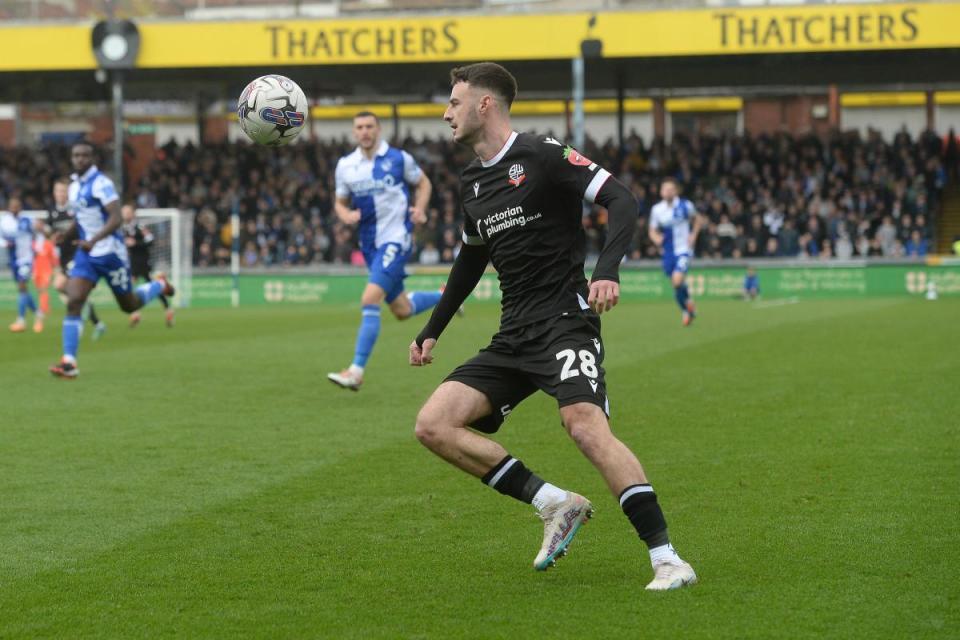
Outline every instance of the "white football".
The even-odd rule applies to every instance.
[[[304,92],[293,80],[281,75],[272,74],[260,77],[248,84],[241,94],[238,103],[237,111],[241,128],[252,141],[258,144],[270,146],[287,145],[300,134],[306,124],[308,113],[308,104]]]

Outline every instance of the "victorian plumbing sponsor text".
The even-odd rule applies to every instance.
[[[523,226],[527,223],[542,217],[542,213],[539,212],[530,216],[524,216],[522,204],[519,206],[509,208],[497,213],[492,214],[484,218],[483,222],[486,226],[486,234],[488,238],[503,230],[518,226]]]

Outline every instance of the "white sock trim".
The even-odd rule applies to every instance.
[[[650,560],[653,567],[666,563],[677,564],[682,563],[681,559],[672,545],[670,543],[649,549]]]
[[[654,491],[651,485],[637,485],[630,488],[623,493],[620,498],[619,501],[621,509],[628,498],[641,493],[653,493]]]
[[[544,483],[532,499],[532,504],[538,511],[542,511],[547,506],[561,502],[567,498],[567,492],[564,490],[550,483]]]
[[[508,462],[504,464],[502,468],[492,477],[488,483],[488,486],[495,487],[498,482],[517,461],[517,458],[511,458]]]
[[[362,376],[364,372],[364,367],[354,364],[352,364],[348,367],[348,371],[352,374],[358,376]]]

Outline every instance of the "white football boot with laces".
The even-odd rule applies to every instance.
[[[534,568],[539,571],[544,571],[555,565],[557,559],[566,555],[569,546],[580,527],[593,515],[593,509],[591,503],[583,496],[568,491],[566,499],[555,504],[544,507],[537,515],[544,521],[544,536],[542,546],[534,562]]]
[[[646,587],[647,590],[660,591],[678,589],[690,585],[696,584],[698,578],[690,564],[681,560],[677,556],[677,562],[664,562],[657,564],[654,568],[655,577]]]

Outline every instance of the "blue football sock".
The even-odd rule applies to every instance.
[[[675,298],[677,303],[682,311],[687,311],[687,302],[689,298],[689,293],[687,285],[685,283],[675,289]]]
[[[20,292],[18,295],[17,304],[17,314],[18,318],[23,318],[25,315],[27,307],[27,299],[30,295],[24,292]]]
[[[135,291],[137,295],[140,299],[143,306],[147,305],[151,301],[158,296],[159,296],[163,289],[162,283],[156,281],[152,281],[138,286]]]
[[[62,335],[63,345],[63,352],[65,356],[75,359],[77,355],[80,333],[83,322],[81,316],[65,316],[63,323],[63,331]]]
[[[37,309],[35,302],[32,296],[28,291],[23,294],[25,297],[25,301],[27,306],[32,312],[36,313]]]
[[[357,337],[353,364],[359,367],[364,367],[372,351],[380,330],[380,315],[381,311],[379,305],[364,305],[362,308],[362,315],[361,322]]]
[[[411,306],[411,316],[419,314],[432,308],[439,302],[442,294],[438,291],[416,291],[408,294],[408,298]]]

